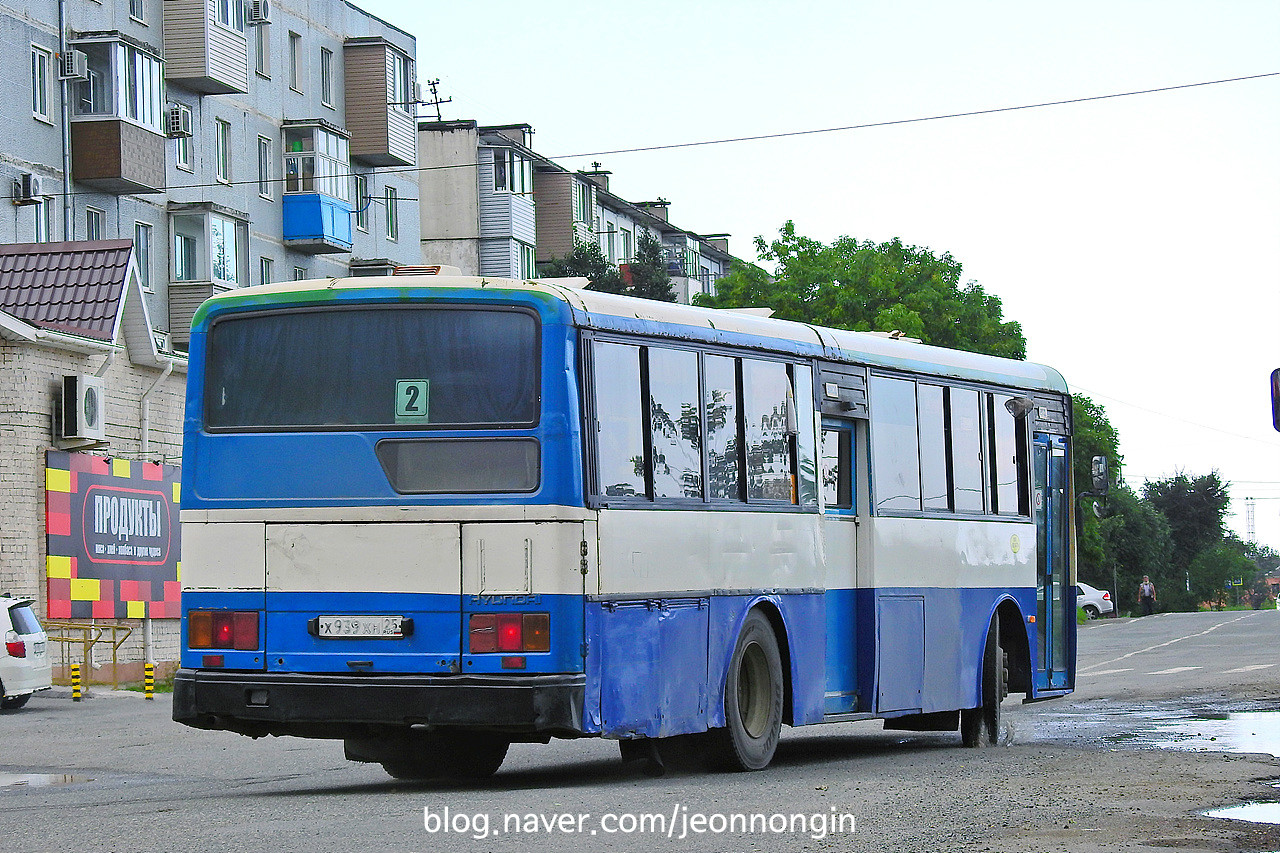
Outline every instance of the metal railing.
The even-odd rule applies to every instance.
[[[132,634],[133,628],[127,625],[86,623],[54,620],[48,620],[44,626],[48,641],[59,644],[60,667],[63,672],[69,672],[75,646],[81,646],[81,663],[86,685],[90,682],[94,671],[93,654],[95,647],[102,643],[109,644],[111,649],[111,672],[113,689],[119,688],[118,665],[119,650]],[[69,677],[54,679],[57,684],[70,684]]]

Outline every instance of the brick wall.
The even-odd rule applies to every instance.
[[[47,614],[45,574],[45,507],[44,484],[45,450],[58,449],[54,439],[54,415],[63,375],[77,373],[97,374],[108,356],[85,355],[33,345],[0,340],[0,520],[0,591],[35,598],[37,615]],[[141,396],[163,374],[160,369],[134,366],[125,353],[117,353],[106,370],[105,422],[110,446],[95,452],[142,460]],[[146,460],[180,464],[182,413],[185,395],[185,373],[174,372],[159,384],[150,396],[150,436]],[[153,620],[153,657],[159,661],[176,659],[178,652],[177,620]],[[121,620],[133,628],[133,636],[120,650],[120,660],[142,660],[142,620]],[[98,663],[110,661],[110,650],[97,653]]]

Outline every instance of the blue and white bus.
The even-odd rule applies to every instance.
[[[720,766],[755,771],[771,762],[782,727],[882,717],[891,729],[958,731],[970,746],[1000,739],[1000,702],[1010,690],[1034,700],[1063,695],[1073,688],[1075,649],[1069,395],[1061,375],[1046,367],[867,334],[587,291],[581,279],[511,281],[442,274],[282,283],[231,291],[204,302],[193,323],[184,442],[182,660],[175,682],[174,719],[199,728],[344,740],[348,759],[381,763],[394,777],[492,775],[513,743],[596,735],[621,741],[624,756],[647,754],[657,738],[694,734]]]

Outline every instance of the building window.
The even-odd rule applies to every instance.
[[[74,84],[72,88],[72,103],[75,116],[125,118],[163,136],[163,101],[162,64],[160,58],[129,44],[116,41],[81,41],[69,46],[84,52],[88,59],[88,79]]]
[[[86,230],[86,240],[94,241],[102,239],[103,229],[104,211],[91,207],[87,207],[85,212]]]
[[[178,137],[174,139],[175,145],[175,162],[177,167],[186,171],[192,171],[193,169],[191,154],[192,149],[190,137]]]
[[[323,105],[332,107],[333,101],[332,60],[332,51],[322,47],[320,54],[320,77],[321,101]]]
[[[230,182],[230,163],[231,129],[230,123],[221,119],[215,119],[215,144],[214,148],[215,176],[219,182]]]
[[[388,82],[388,101],[392,108],[404,113],[410,113],[410,61],[408,57],[392,51],[392,65],[390,78]]]
[[[144,0],[129,0],[129,16],[134,20],[145,23],[145,5]]]
[[[634,239],[632,231],[627,229],[621,229],[621,257],[620,262],[627,263],[631,262],[633,258]]]
[[[272,190],[270,170],[271,159],[271,140],[266,137],[258,136],[258,191],[260,196],[268,199],[272,198]]]
[[[194,235],[183,233],[174,233],[174,249],[173,260],[175,281],[194,281],[199,279],[197,260],[197,241]]]
[[[305,268],[296,266],[293,269],[293,280],[298,281],[306,279],[307,272]]]
[[[520,254],[520,263],[519,278],[530,279],[536,277],[536,256],[535,247],[521,243],[519,244]]]
[[[574,222],[581,223],[590,223],[592,218],[591,185],[576,180],[573,185],[573,214]]]
[[[508,149],[496,149],[494,153],[494,190],[519,194],[532,193],[532,161],[521,156],[518,152]]]
[[[347,138],[315,126],[286,128],[284,161],[285,193],[319,192],[343,201],[351,201],[349,142]]]
[[[34,242],[47,242],[51,241],[52,225],[52,199],[42,198],[32,206],[34,214]]]
[[[256,48],[255,69],[258,75],[269,78],[271,69],[270,54],[270,23],[261,23],[255,27],[255,44]]]
[[[34,117],[45,121],[49,121],[49,109],[50,71],[52,59],[51,51],[33,45],[31,51],[32,112]]]
[[[355,228],[367,232],[369,228],[369,207],[372,201],[369,194],[368,179],[367,175],[355,174],[353,177],[355,213]]]
[[[215,18],[218,24],[238,32],[243,32],[245,28],[245,4],[240,0],[215,0],[216,12]],[[131,2],[139,2],[139,0],[131,0]]]
[[[301,61],[301,35],[290,30],[289,36],[290,87],[294,90],[301,92],[301,82],[302,70],[300,65]]]
[[[605,243],[604,250],[605,257],[612,263],[617,263],[618,259],[617,254],[617,243],[616,239],[617,229],[616,225],[610,224],[602,235]]]
[[[396,190],[388,185],[385,189],[386,221],[386,237],[390,240],[398,240],[398,211],[397,207],[398,203]]]
[[[273,268],[274,264],[273,259],[266,257],[261,257],[259,265],[259,284],[270,284],[273,280]]]
[[[151,293],[152,225],[136,221],[134,237],[134,249],[141,283],[144,291]]]

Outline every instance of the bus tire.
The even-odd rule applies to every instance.
[[[979,747],[999,744],[1003,733],[1002,704],[1009,691],[1009,659],[999,640],[999,620],[993,620],[989,630],[984,650],[982,672],[982,707],[962,710],[960,729],[965,747]]]
[[[733,771],[753,771],[763,769],[772,761],[780,736],[784,698],[783,671],[779,647],[771,625],[765,616],[757,610],[752,610],[744,622],[726,674],[723,705],[726,727],[709,731],[710,753],[714,765]]]
[[[20,696],[0,699],[0,710],[16,710],[25,706],[30,698],[31,694],[25,694]]]
[[[398,779],[418,780],[448,778],[476,781],[486,779],[494,775],[504,761],[510,742],[501,736],[483,732],[434,732],[414,737],[406,743],[402,755],[381,762],[383,769],[391,776]]]

